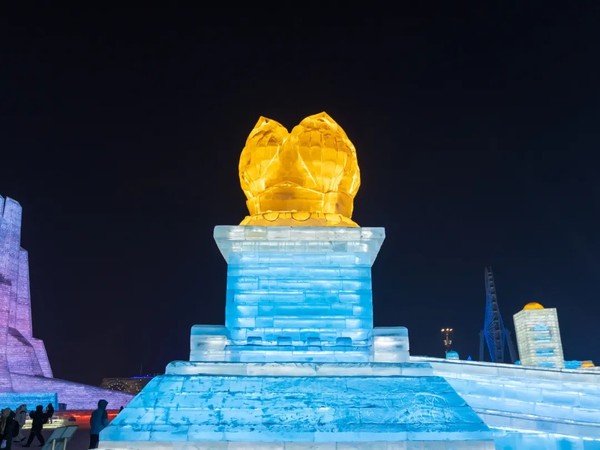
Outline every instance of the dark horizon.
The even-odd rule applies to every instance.
[[[504,325],[513,330],[512,316],[531,300],[558,311],[565,360],[600,360],[600,303],[595,289],[600,276],[600,184],[597,176],[600,116],[599,7],[592,3],[578,6],[508,5],[458,9],[424,5],[423,10],[375,11],[354,8],[296,12],[191,8],[54,8],[41,4],[34,8],[5,8],[0,15],[2,35],[0,195],[17,200],[23,207],[22,246],[29,252],[34,336],[44,340],[55,377],[98,386],[102,378],[162,373],[169,361],[187,359],[192,324],[224,324],[226,265],[211,235],[216,225],[236,225],[248,214],[238,177],[238,160],[247,137],[260,116],[274,119],[290,130],[306,116],[326,111],[345,131],[356,148],[362,183],[355,200],[353,220],[365,227],[385,227],[386,238],[373,268],[374,326],[407,326],[412,355],[444,356],[441,327],[453,327],[454,348],[462,357],[477,359],[485,306],[484,267],[493,267]]]

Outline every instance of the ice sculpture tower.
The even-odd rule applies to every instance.
[[[19,203],[12,199],[0,197],[0,382],[4,391],[12,388],[11,373],[48,377],[52,377],[52,372],[43,341],[33,337],[31,314],[31,304],[29,288],[29,275],[28,252],[21,247],[21,227],[22,209]]]
[[[522,364],[526,366],[532,366],[558,368],[564,367],[564,359],[557,312],[555,308],[544,308],[539,302],[530,302],[524,306],[524,308],[513,316],[517,338],[517,343]]]
[[[361,183],[355,148],[339,125],[324,112],[303,119],[290,133],[276,121],[261,117],[248,138],[240,158],[239,173],[250,214],[237,226],[215,226],[214,238],[227,263],[226,325],[198,325],[192,326],[190,360],[170,362],[164,375],[154,377],[101,434],[101,444],[108,449],[263,449],[421,449],[494,449],[493,438],[489,428],[442,377],[434,376],[428,363],[410,363],[408,334],[405,327],[373,328],[371,269],[385,236],[384,229],[360,227],[351,219],[354,197]]]
[[[99,398],[107,398],[115,409],[126,404],[133,398],[130,394],[119,392],[53,378],[51,367],[43,341],[33,337],[30,290],[28,252],[21,247],[21,231],[22,207],[16,200],[0,197],[0,404],[14,408],[23,403],[30,405],[53,403],[57,408],[59,402],[72,409],[94,409]]]

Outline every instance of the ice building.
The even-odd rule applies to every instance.
[[[555,308],[544,308],[540,303],[534,302],[530,302],[524,306],[524,308],[513,316],[514,321],[521,364],[529,366],[548,367],[553,367],[560,368],[564,367],[564,359],[557,312]]]
[[[408,330],[404,327],[374,328],[371,270],[386,234],[383,228],[361,227],[352,220],[353,200],[361,183],[355,148],[338,124],[324,112],[306,118],[290,132],[272,119],[260,118],[248,138],[239,160],[240,184],[246,195],[249,214],[238,226],[215,226],[213,237],[227,264],[225,325],[195,325],[191,328],[189,361],[171,361],[164,374],[154,377],[101,434],[101,449],[442,449],[579,448],[600,443],[600,377],[573,371],[575,378],[562,371],[523,371],[522,366],[410,357]],[[565,392],[560,387],[575,386]]]
[[[18,202],[10,198],[0,197],[0,404],[15,408],[22,403],[29,405],[53,403],[57,409],[60,402],[70,409],[94,409],[99,398],[106,398],[117,408],[128,403],[133,396],[113,391],[54,378],[43,341],[33,337],[30,291],[28,252],[21,247],[21,231],[22,209]]]

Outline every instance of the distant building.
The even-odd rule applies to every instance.
[[[103,378],[101,384],[102,388],[123,392],[135,395],[143,389],[154,376],[152,375],[145,376],[141,376],[126,378],[128,377]]]
[[[557,312],[555,308],[544,308],[540,303],[532,302],[527,304],[524,308],[513,316],[521,364],[525,366],[531,366],[557,368],[564,368],[564,359]]]

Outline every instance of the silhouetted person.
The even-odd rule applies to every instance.
[[[43,405],[37,405],[35,411],[30,412],[29,416],[32,420],[31,430],[26,444],[24,447],[30,447],[35,436],[38,440],[41,447],[45,444],[44,438],[41,432],[43,428],[44,423],[48,421],[47,413],[45,413],[43,409]]]
[[[99,434],[103,429],[107,427],[109,422],[107,413],[106,408],[108,403],[105,399],[98,400],[98,408],[93,411],[90,418],[90,442],[89,449],[94,449],[98,448],[99,442]]]
[[[0,418],[0,443],[2,443],[3,449],[8,450],[12,448],[12,444],[13,440],[17,435],[17,429],[18,425],[15,419],[15,412],[8,408],[2,410]]]
[[[47,421],[48,423],[52,423],[52,418],[54,414],[54,408],[51,402],[46,407],[45,411],[47,415]]]
[[[19,425],[19,433],[15,441],[21,443],[26,440],[26,436],[23,430],[23,426],[25,425],[27,417],[27,407],[25,404],[21,404],[15,411],[15,419]]]

